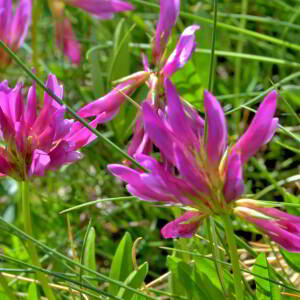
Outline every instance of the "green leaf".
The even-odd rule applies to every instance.
[[[195,299],[200,300],[208,300],[208,295],[206,291],[203,287],[201,283],[201,277],[198,275],[196,275],[196,281],[193,276],[194,272],[193,267],[184,262],[180,259],[175,257],[168,256],[168,266],[172,274],[172,280],[175,280],[173,287],[175,282],[178,284],[175,291],[173,290],[173,294],[175,292],[182,295],[183,291],[185,290],[189,300]]]
[[[205,293],[207,294],[207,298],[205,299],[225,299],[225,297],[221,291],[221,290],[216,287],[212,282],[210,277],[209,274],[201,273],[202,274],[198,273],[195,269],[194,275],[194,279],[198,286],[206,287],[205,288]]]
[[[269,278],[269,273],[267,260],[264,253],[261,253],[256,259],[255,266],[254,264],[253,270],[253,274],[254,274],[257,286],[258,287],[261,289],[264,294],[269,295],[271,294],[271,289],[270,282],[267,280],[261,278],[261,277],[268,278]],[[258,275],[260,276],[255,276]]]
[[[137,289],[140,288],[143,283],[148,272],[148,264],[146,261],[145,263],[141,265],[138,269],[139,270],[134,270],[127,278],[124,283],[128,286],[132,287]],[[119,293],[118,291],[117,297],[118,297],[125,300],[131,300],[134,294],[134,292],[120,288]]]
[[[31,283],[29,286],[28,291],[28,300],[39,300],[38,294],[37,287],[35,283]]]
[[[298,253],[291,253],[285,250],[281,249],[280,248],[280,252],[289,266],[294,270],[297,272],[300,272],[300,254]]]
[[[280,289],[278,285],[271,282],[270,281],[271,291],[271,299],[274,300],[280,300],[281,298]],[[277,279],[276,276],[275,272],[268,263],[268,267],[269,275],[270,279],[275,280]]]
[[[110,64],[108,74],[108,86],[110,86],[112,81],[119,79],[129,74],[130,59],[129,58],[129,48],[130,34],[131,30],[128,30],[125,21],[125,19],[121,19],[116,28],[114,35],[114,46],[110,60]]]
[[[99,55],[99,52],[101,53],[101,51],[92,51],[94,52],[91,52],[88,58],[90,66],[91,76],[92,76],[93,88],[94,97],[97,98],[104,95],[104,81],[103,77],[102,72]]]
[[[222,289],[218,275],[215,269],[215,266],[213,262],[204,258],[199,257],[195,259],[196,261],[196,265],[197,271],[201,274],[206,274],[214,285],[216,287],[221,291]],[[232,277],[226,269],[224,269],[224,279],[225,287],[228,288],[229,284],[233,283]]]
[[[5,293],[6,292],[0,291],[0,299],[5,300],[10,300],[8,297]]]
[[[126,232],[117,249],[112,262],[110,273],[110,278],[121,281],[124,281],[129,275],[132,271],[133,270],[132,255],[132,239],[129,233],[127,232]],[[117,295],[119,290],[119,287],[115,285],[110,284],[108,291],[110,294]]]
[[[94,227],[91,227],[89,231],[87,236],[86,243],[84,251],[84,255],[83,264],[89,268],[90,269],[96,271],[96,265],[95,246],[95,240],[96,236]]]

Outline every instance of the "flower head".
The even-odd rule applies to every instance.
[[[14,51],[18,50],[23,44],[25,38],[28,32],[28,28],[31,18],[31,0],[20,0],[19,4],[16,8],[15,14],[13,16],[12,7],[12,0],[0,0],[0,39],[3,41]],[[3,49],[0,49],[0,67],[4,67],[8,65],[11,61],[10,57],[6,53]]]
[[[154,63],[160,59],[163,54],[170,34],[171,34],[173,26],[176,24],[177,17],[179,16],[180,10],[180,0],[160,0],[160,16],[158,21],[154,40],[153,53],[153,59]]]
[[[164,53],[166,48],[169,36],[175,23],[180,11],[180,0],[160,0],[160,16],[158,21],[155,35],[153,39],[152,57],[153,59],[152,63],[155,65],[155,69],[151,70],[146,56],[142,54],[142,60],[144,67],[144,71],[131,74],[128,78],[134,79],[134,83],[135,89],[145,82],[148,87],[148,93],[143,102],[147,102],[156,110],[164,108],[166,104],[164,97],[164,82],[165,78],[170,78],[177,70],[181,68],[187,63],[196,47],[196,40],[195,33],[200,27],[197,25],[193,25],[186,28],[181,35],[179,40],[175,48],[169,57],[165,57]],[[119,106],[125,101],[126,97],[122,94],[116,95],[115,90],[100,99],[88,104],[78,112],[82,117],[94,116],[105,111],[109,114],[112,106],[116,115],[119,110]],[[144,122],[143,111],[141,111],[137,117],[136,125],[133,131],[133,136],[128,148],[128,154],[132,156],[136,154],[150,154],[153,144],[149,136],[144,127]],[[137,74],[146,74],[143,80],[137,80]],[[122,80],[126,84],[126,77]],[[108,106],[104,103],[111,103]],[[116,87],[118,90],[121,86]],[[127,96],[131,93],[126,93]]]
[[[45,171],[58,168],[64,164],[72,162],[81,158],[81,154],[76,150],[95,139],[95,135],[91,133],[88,129],[82,128],[81,124],[64,118],[65,108],[57,103],[46,93],[44,95],[44,104],[39,113],[37,113],[37,103],[36,88],[34,83],[29,89],[26,106],[24,103],[24,98],[22,92],[23,85],[19,83],[13,90],[8,87],[7,82],[0,83],[0,132],[3,146],[0,149],[0,171],[2,175],[7,175],[13,177],[18,180],[25,180],[33,176],[43,176]],[[54,75],[49,75],[46,85],[53,93],[59,97],[63,97],[63,87],[59,85]],[[94,120],[90,125],[94,127],[100,122],[100,117]]]
[[[176,92],[175,88],[170,81],[165,79],[165,89],[168,103],[164,109],[154,109],[147,101],[143,105],[143,114],[145,131],[153,142],[159,148],[161,155],[161,160],[159,161],[149,156],[141,154],[135,156],[138,162],[151,172],[149,173],[142,172],[122,165],[109,165],[109,170],[116,176],[128,183],[127,188],[129,192],[146,201],[158,201],[174,205],[181,205],[192,210],[178,219],[170,223],[162,230],[162,234],[166,237],[191,236],[204,218],[212,214],[221,214],[231,208],[231,202],[239,197],[243,192],[243,164],[246,160],[242,157],[253,155],[261,145],[267,142],[275,132],[273,126],[278,120],[273,118],[276,106],[276,92],[271,92],[260,106],[256,116],[252,122],[249,128],[232,149],[227,149],[227,128],[223,110],[214,96],[205,91],[204,102],[207,120],[207,137],[204,132],[204,121],[193,108],[183,104]],[[248,148],[242,146],[241,140],[250,135],[262,134],[263,138],[259,140],[248,141],[256,144]],[[272,109],[272,114],[263,110],[268,103]]]

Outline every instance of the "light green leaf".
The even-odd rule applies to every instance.
[[[199,280],[201,276],[197,276],[194,280],[193,274],[194,272],[193,267],[184,262],[180,259],[175,257],[168,256],[168,266],[172,274],[172,281],[174,277],[175,282],[179,284],[179,285],[173,293],[182,294],[185,289],[185,291],[189,300],[195,299],[200,300],[207,300],[208,296],[207,292]]]
[[[146,261],[145,263],[141,265],[138,269],[139,270],[134,270],[127,278],[124,283],[129,286],[137,289],[141,287],[144,282],[146,276],[148,272],[148,264]],[[120,288],[119,293],[118,291],[117,297],[118,297],[125,300],[131,300],[134,294],[134,292]]]
[[[283,249],[280,249],[280,252],[289,266],[294,270],[297,272],[300,272],[300,254],[298,253],[292,253],[287,251]]]
[[[28,300],[39,300],[38,294],[37,287],[35,283],[31,283],[29,286],[28,291]]]
[[[88,267],[90,269],[96,271],[96,266],[95,247],[95,237],[96,239],[95,231],[94,227],[91,227],[89,231],[87,236],[86,243],[84,251],[84,257],[83,261],[84,265]]]
[[[124,281],[129,275],[132,271],[133,270],[132,255],[132,239],[129,233],[127,232],[126,232],[117,249],[112,262],[110,273],[110,278],[121,281]],[[119,290],[119,287],[115,285],[110,284],[108,291],[110,294],[117,295]]]
[[[108,74],[108,86],[110,86],[111,82],[115,80],[119,79],[129,74],[129,66],[130,62],[129,55],[129,48],[130,34],[131,30],[128,30],[125,21],[125,19],[121,19],[116,28],[114,36],[114,46],[110,60],[110,64]]]
[[[255,277],[257,288],[259,287],[264,294],[269,295],[271,294],[271,289],[270,282],[267,280],[261,278],[261,277],[268,278],[269,278],[268,264],[264,253],[261,253],[256,259],[255,265],[254,265],[253,269],[253,273]],[[255,276],[258,275],[260,276]]]

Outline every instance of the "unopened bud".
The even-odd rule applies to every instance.
[[[253,209],[246,207],[239,207],[241,206],[234,208],[233,210],[235,214],[245,218],[250,217],[261,219],[272,220],[274,219],[270,217]]]
[[[133,83],[134,84],[138,86],[147,81],[151,74],[151,72],[144,71],[140,71],[135,73],[119,79],[112,82],[113,85],[119,84],[128,81],[132,81]]]
[[[262,201],[251,199],[241,199],[234,202],[237,204],[235,205],[240,206],[252,208],[261,207],[276,207],[280,205],[273,202],[263,201]]]

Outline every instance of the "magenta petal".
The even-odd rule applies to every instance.
[[[278,120],[273,118],[275,114],[276,108],[276,91],[271,91],[260,105],[258,110],[255,116],[247,130],[242,137],[241,137],[233,148],[233,150],[241,154],[241,159],[243,164],[248,160],[250,156],[254,155],[262,145],[268,142],[272,137],[275,132],[276,126]]]
[[[197,188],[198,191],[202,193],[209,193],[209,189],[200,170],[196,165],[196,161],[192,158],[187,158],[186,156],[181,149],[177,146],[174,147],[176,161],[176,165],[180,172],[181,176],[182,176],[192,185]]]
[[[159,57],[161,56],[164,51],[165,44],[167,43],[169,35],[171,34],[172,28],[176,23],[176,20],[179,15],[180,11],[180,0],[160,0],[160,15],[159,20],[157,26],[155,38],[155,48],[153,49],[154,55],[154,56]]]
[[[49,167],[49,169],[56,169],[67,163],[70,163],[78,160],[82,158],[82,156],[79,152],[75,151],[72,150],[72,148],[69,143],[65,141],[61,141],[57,147],[51,151],[50,150],[49,154],[51,161]]]
[[[193,201],[187,198],[190,196],[198,196],[196,191],[194,187],[185,180],[183,178],[179,178],[169,171],[160,163],[153,158],[144,154],[140,154],[135,156],[136,160],[150,171],[153,176],[158,177],[164,184],[167,193],[172,193],[178,201],[184,205],[192,205]]]
[[[9,81],[5,80],[4,81],[0,83],[0,92],[2,92],[6,94],[11,93],[9,92],[13,89],[9,88],[8,83],[8,82]],[[0,19],[1,21],[1,17]]]
[[[59,85],[58,81],[55,75],[49,73],[46,83],[47,88],[51,90],[57,97],[62,98],[63,98],[63,86],[61,85]],[[44,106],[52,105],[53,106],[57,109],[62,108],[63,106],[59,104],[54,100],[53,100],[52,96],[48,95],[48,94],[46,91],[44,94]]]
[[[83,126],[83,124],[79,122],[74,122],[69,133],[65,138],[67,141],[73,144],[72,150],[77,150],[82,147],[90,143],[94,140],[96,139],[96,135],[89,129],[88,128]],[[95,127],[100,123],[102,119],[101,115],[98,116],[98,117],[88,124],[93,128],[97,128]]]
[[[285,249],[291,252],[300,252],[300,237],[299,230],[297,230],[295,235],[295,229],[291,232],[288,230],[292,228],[293,224],[291,222],[288,227],[287,224],[283,224],[282,225],[280,221],[260,219],[251,217],[247,217],[247,220],[253,223],[269,236],[272,240],[276,242]]]
[[[0,3],[0,38],[6,43],[8,43],[8,40],[10,36],[10,31],[12,19],[13,19],[12,14],[12,0],[1,0]]]
[[[185,238],[191,238],[197,231],[201,223],[201,218],[202,214],[199,212],[187,212],[182,216],[169,223],[162,228],[161,233],[162,234],[164,238],[176,238],[180,237]]]
[[[81,117],[86,117],[95,116],[104,112],[115,112],[119,111],[120,106],[125,100],[125,96],[120,93],[116,90],[121,90],[128,86],[132,83],[131,81],[127,81],[118,85],[117,85],[115,89],[106,95],[88,104],[79,110],[78,113]],[[123,91],[124,93],[128,95],[131,91],[128,89]]]
[[[266,144],[271,140],[275,133],[279,122],[279,119],[278,118],[274,118],[273,117],[272,122],[266,137],[264,141],[264,144]]]
[[[56,41],[57,47],[61,49],[68,58],[75,64],[79,64],[80,62],[80,46],[76,39],[76,37],[72,29],[72,25],[70,21],[66,18],[62,21],[57,21],[56,26]]]
[[[219,103],[213,95],[205,90],[204,95],[204,105],[207,116],[208,127],[207,146],[207,152],[208,158],[211,162],[215,164],[219,162],[226,148],[227,144],[227,130],[225,120],[224,113]]]
[[[193,25],[191,26],[186,28],[180,37],[180,39],[178,43],[177,44],[175,49],[169,57],[164,67],[162,72],[166,77],[170,77],[173,73],[184,66],[190,58],[196,47],[196,42],[195,31],[201,28],[197,25]]]
[[[150,138],[154,143],[163,153],[169,161],[175,163],[174,155],[173,150],[173,142],[172,135],[169,129],[165,125],[162,120],[158,115],[153,109],[149,103],[144,102],[143,106],[144,122],[145,130],[149,135]]]
[[[193,132],[187,119],[185,116],[184,108],[176,91],[176,88],[174,87],[169,79],[165,79],[165,89],[167,94],[168,104],[168,120],[171,127],[176,137],[184,143],[186,147],[197,145],[199,141]]]
[[[144,154],[148,154],[151,152],[152,148],[152,143],[147,133],[145,133],[141,118],[137,122],[134,134],[131,140],[130,144],[128,148],[128,154],[131,156],[144,153]]]
[[[233,153],[235,154],[229,155],[228,162],[228,166],[226,172],[225,182],[224,187],[224,195],[227,201],[231,201],[234,200],[244,192],[243,168],[243,166],[240,157],[237,153]]]
[[[173,203],[177,200],[171,195],[162,190],[156,190],[151,187],[146,185],[141,178],[142,173],[137,172],[137,171],[122,165],[112,164],[113,165],[108,165],[108,169],[111,173],[119,178],[124,181],[128,183],[127,188],[130,193],[138,197],[142,200],[149,201],[159,201],[167,203]]]
[[[278,209],[273,208],[259,207],[255,209],[269,216],[274,218],[279,219],[280,222],[289,222],[300,225],[300,221],[300,217],[289,214],[282,211]],[[300,232],[300,226],[299,227],[299,234]]]
[[[69,3],[72,5],[82,9],[97,16],[101,18],[106,18],[112,14],[113,13],[114,13],[133,10],[134,7],[130,4],[126,2],[118,0],[73,0]]]
[[[122,180],[130,184],[134,184],[135,180],[137,182],[139,181],[140,173],[138,172],[137,171],[125,166],[117,164],[110,164],[112,165],[108,165],[108,170],[114,175],[118,177]]]
[[[28,31],[28,27],[31,19],[31,10],[32,12],[31,4],[31,0],[21,0],[19,6],[17,7],[15,16],[13,18],[11,26],[10,39],[10,44],[12,48],[19,48],[23,43]]]
[[[34,175],[39,176],[43,176],[45,171],[48,166],[50,162],[50,158],[48,154],[45,152],[38,149],[37,149],[33,152],[32,157],[32,162],[29,171],[29,176],[33,176]]]
[[[2,110],[1,106],[0,109],[0,127],[1,137],[5,139],[9,140],[15,135],[15,131],[13,127],[11,127],[15,124],[12,124],[10,120],[7,117]],[[0,100],[1,98],[1,92],[0,94]]]
[[[24,110],[24,99],[22,94],[22,90],[23,84],[17,84],[17,86],[13,89],[9,95],[9,113],[11,122],[14,124],[18,121],[20,121],[22,114],[23,116]]]
[[[25,114],[25,117],[26,123],[29,128],[33,125],[36,119],[37,112],[36,111],[36,86],[34,82],[33,85],[29,88],[28,93],[27,100],[28,98],[27,106]]]

